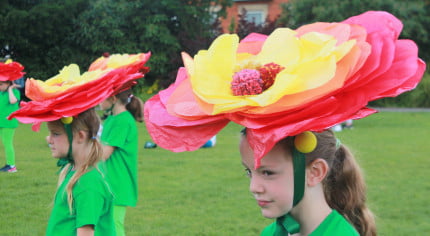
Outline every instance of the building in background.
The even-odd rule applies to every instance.
[[[229,29],[233,21],[235,22],[234,26],[237,26],[238,15],[241,14],[243,9],[247,10],[246,11],[246,17],[247,21],[256,23],[257,25],[265,22],[267,18],[272,21],[278,17],[282,11],[281,3],[288,3],[288,0],[234,0],[233,6],[227,9],[227,16],[225,19],[221,18],[221,25],[224,33],[230,33]]]

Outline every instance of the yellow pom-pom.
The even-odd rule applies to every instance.
[[[73,120],[73,117],[64,117],[62,118],[61,119],[62,123],[65,124],[71,124]]]
[[[297,150],[303,153],[309,153],[313,151],[316,148],[317,144],[317,139],[315,135],[311,132],[310,131],[306,131],[296,136],[294,140],[294,144]]]

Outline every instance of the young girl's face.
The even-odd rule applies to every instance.
[[[48,143],[51,149],[52,155],[55,158],[62,158],[67,156],[68,151],[69,147],[69,143],[66,131],[65,131],[64,127],[52,122],[48,122],[47,127],[48,125],[49,135],[47,138]]]
[[[0,81],[0,91],[6,91],[8,88],[10,84],[10,82],[4,81]]]
[[[261,209],[263,216],[269,218],[277,218],[289,212],[292,208],[294,187],[293,174],[293,167],[291,154],[279,145],[277,145],[266,155],[262,158],[260,167],[255,170],[254,165],[254,154],[245,137],[243,137],[240,146],[240,151],[242,158],[242,162],[250,179],[250,190]]]

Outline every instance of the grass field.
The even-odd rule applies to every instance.
[[[126,230],[129,236],[140,235],[259,235],[260,230],[272,220],[262,218],[259,209],[248,190],[248,181],[241,165],[238,150],[239,126],[232,123],[219,133],[216,147],[185,153],[172,153],[161,148],[144,149],[142,144],[150,139],[143,123],[139,124],[140,136],[139,179],[139,199],[137,207],[127,209]],[[368,187],[368,203],[376,216],[379,235],[430,235],[430,178],[430,113],[406,113],[382,112],[355,122],[353,130],[346,130],[337,134],[341,141],[352,149],[364,170]],[[44,235],[56,186],[57,174],[56,160],[52,159],[44,137],[48,134],[44,125],[39,133],[32,132],[29,125],[20,125],[16,132],[15,139],[18,173],[0,173],[0,235]],[[0,147],[0,165],[4,165],[4,151]]]

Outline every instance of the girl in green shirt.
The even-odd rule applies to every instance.
[[[113,220],[113,196],[102,172],[98,169],[97,164],[101,159],[102,155],[102,146],[96,137],[100,123],[98,116],[94,109],[90,109],[75,116],[69,125],[68,121],[58,120],[48,122],[49,135],[47,140],[52,152],[53,158],[63,158],[67,156],[71,156],[69,163],[64,166],[60,173],[58,184],[58,188],[54,200],[54,204],[48,224],[46,235],[116,235]],[[71,138],[68,130],[71,130]]]
[[[268,35],[252,33],[240,40],[239,35],[227,34],[218,36],[207,50],[201,50],[193,56],[182,53],[184,68],[180,68],[174,83],[145,102],[145,125],[153,141],[160,147],[176,152],[197,150],[231,121],[246,127],[246,138],[242,140],[240,148],[243,163],[250,178],[250,188],[265,217],[277,219],[275,224],[264,231],[262,235],[376,235],[373,217],[365,204],[364,183],[358,167],[348,149],[337,142],[329,128],[346,120],[363,118],[377,111],[367,107],[370,101],[386,97],[394,97],[417,86],[426,69],[425,62],[418,57],[418,46],[412,41],[398,38],[402,30],[403,23],[390,13],[381,11],[368,11],[340,22],[319,22],[303,25],[296,29],[278,28]]]
[[[22,77],[25,73],[21,71],[25,68],[22,65],[16,62],[8,62],[4,63],[0,62],[0,138],[2,143],[4,147],[6,159],[6,165],[1,168],[0,167],[0,171],[12,173],[17,172],[17,169],[15,165],[15,150],[13,144],[15,130],[18,126],[18,121],[15,119],[8,120],[7,117],[13,112],[19,109],[20,95],[20,91],[17,89],[18,85],[12,82]]]
[[[114,218],[116,227],[117,235],[125,235],[124,224],[127,205],[135,208],[138,196],[137,179],[138,135],[135,121],[143,122],[143,102],[132,94],[132,90],[128,89],[104,100],[100,105],[101,109],[105,111],[108,115],[104,123],[101,138],[103,145],[103,158],[105,161],[103,167],[105,171],[107,179],[112,189],[114,196]]]
[[[366,192],[364,180],[359,167],[350,151],[336,139],[332,131],[328,130],[323,132],[305,132],[297,136],[287,137],[278,142],[261,160],[260,166],[255,169],[254,154],[247,140],[245,131],[239,147],[246,172],[250,179],[250,190],[260,207],[264,217],[276,219],[274,223],[265,228],[261,234],[263,236],[296,234],[317,236],[324,235],[376,235],[376,228],[373,216],[365,204]]]
[[[62,166],[52,212],[48,224],[46,235],[76,236],[87,235],[117,235],[113,219],[113,206],[114,196],[101,167],[99,170],[99,163],[102,158],[103,148],[97,137],[100,126],[100,119],[94,108],[107,98],[130,88],[135,81],[144,76],[142,67],[149,58],[149,54],[126,55],[113,55],[114,64],[110,63],[111,58],[102,59],[100,66],[109,65],[108,68],[102,67],[80,74],[79,67],[74,64],[64,67],[59,74],[45,81],[31,79],[27,80],[26,89],[26,95],[31,101],[22,104],[20,109],[11,114],[9,118],[15,118],[24,123],[33,123],[33,130],[38,130],[41,122],[48,122],[49,135],[47,139],[52,152],[52,156],[62,161],[58,163]]]

